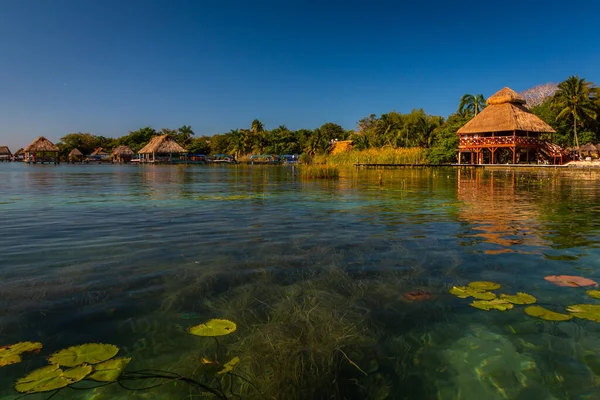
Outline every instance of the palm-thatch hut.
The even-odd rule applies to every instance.
[[[150,142],[139,151],[140,156],[140,162],[148,163],[167,162],[168,163],[184,159],[187,152],[188,151],[181,146],[172,138],[167,133],[166,135],[156,136],[151,139]]]
[[[111,157],[110,153],[104,151],[102,147],[98,147],[88,156],[86,157],[86,161],[89,162],[110,162],[110,157]]]
[[[583,145],[578,148],[580,154],[584,157],[590,157],[590,158],[599,156],[598,155],[598,148],[594,145],[590,143],[586,143],[588,144]]]
[[[12,160],[12,154],[7,146],[0,146],[0,162],[8,162]]]
[[[24,161],[30,163],[45,163],[45,162],[58,164],[59,160],[58,155],[60,149],[50,141],[41,135],[28,146],[23,150],[24,154]]]
[[[84,156],[82,152],[79,149],[75,148],[71,150],[71,151],[68,155],[68,161],[71,163],[79,162],[83,162],[84,158]]]
[[[133,157],[134,153],[128,146],[122,145],[114,149],[111,155],[113,164],[114,163],[126,163],[130,162]]]
[[[23,161],[24,159],[24,152],[23,148],[19,148],[13,155],[13,161]]]
[[[558,146],[539,137],[541,133],[555,133],[554,129],[528,110],[525,106],[526,100],[510,88],[506,87],[496,93],[487,100],[487,107],[456,132],[460,136],[459,149],[459,165],[463,159],[463,154],[470,154],[469,163],[474,164],[517,163],[534,161],[538,162],[549,161],[562,163],[568,159],[568,153]]]

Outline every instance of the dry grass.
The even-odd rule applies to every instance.
[[[314,162],[318,164],[326,164],[332,166],[350,166],[358,163],[381,164],[415,164],[426,163],[427,150],[422,148],[373,148],[361,151],[356,150],[323,156],[316,156]]]

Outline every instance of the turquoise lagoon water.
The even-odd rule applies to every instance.
[[[90,342],[114,343],[123,355],[132,358],[127,371],[167,370],[219,389],[230,399],[600,399],[600,324],[580,319],[552,323],[527,316],[520,305],[506,312],[478,310],[447,292],[453,286],[486,279],[503,285],[496,293],[530,292],[543,306],[562,313],[568,304],[600,302],[585,296],[585,289],[557,287],[544,280],[545,275],[568,274],[600,280],[600,173],[553,170],[530,171],[423,169],[342,171],[340,180],[302,180],[295,167],[49,166],[0,165],[0,346],[26,340],[43,342],[41,354],[26,354],[22,363],[0,368],[0,399],[17,398],[12,382],[46,363],[45,357],[64,347]],[[197,387],[149,376],[103,387],[82,382],[84,390],[62,389],[53,399],[188,399],[203,397]],[[217,340],[189,335],[185,329],[211,318],[227,318],[237,323],[237,332]],[[202,357],[221,364],[234,357],[240,357],[235,376],[217,377],[201,363]],[[409,301],[403,294],[418,290],[432,294],[421,301]],[[47,399],[52,393],[30,396]]]

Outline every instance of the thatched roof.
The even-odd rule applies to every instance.
[[[83,153],[76,148],[74,148],[68,155],[69,157],[78,156],[83,156]]]
[[[141,154],[145,154],[160,153],[164,154],[173,153],[185,153],[188,151],[181,146],[173,139],[167,134],[167,135],[156,136],[152,138],[148,144],[141,149],[138,153]]]
[[[11,156],[12,154],[7,146],[0,146],[0,155],[5,156]]]
[[[24,149],[22,148],[18,149],[14,154],[14,156],[18,156],[23,154],[24,153]]]
[[[118,155],[122,155],[120,156],[127,155],[133,155],[134,153],[128,146],[122,145],[114,149],[112,153],[113,156]]]
[[[96,148],[91,154],[92,155],[109,155],[109,153],[105,152],[102,147],[98,147],[100,148]]]
[[[23,151],[27,153],[44,152],[58,152],[59,148],[43,136],[41,136],[36,139],[29,145]]]
[[[600,151],[600,143],[595,145],[596,149]]]
[[[488,106],[480,113],[458,130],[457,134],[469,134],[491,132],[516,131],[534,132],[553,133],[555,130],[534,114],[524,107],[525,99],[520,95],[511,89],[506,87],[487,99]]]
[[[598,149],[593,144],[589,143],[586,144],[579,147],[579,151],[594,152],[598,151]]]

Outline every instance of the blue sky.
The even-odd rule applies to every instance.
[[[144,126],[175,128],[185,124],[192,126],[197,135],[209,135],[247,126],[257,117],[270,129],[283,123],[292,129],[313,128],[330,121],[352,130],[361,117],[395,110],[403,112],[422,107],[427,113],[446,116],[455,110],[462,93],[482,93],[486,97],[505,86],[521,91],[541,83],[561,81],[575,74],[600,84],[600,30],[597,24],[600,1],[506,1],[466,2],[450,1],[380,2],[331,1],[121,0],[0,0],[0,143],[16,151],[41,134],[55,141],[69,132],[89,132],[113,138]]]

